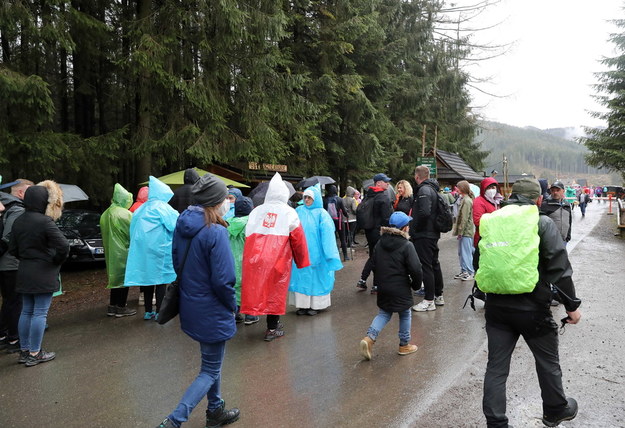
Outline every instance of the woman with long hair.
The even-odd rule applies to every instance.
[[[395,189],[396,193],[396,197],[393,205],[394,211],[401,211],[410,216],[414,200],[413,194],[413,190],[411,185],[408,181],[404,180],[400,180],[396,185]]]
[[[475,226],[473,220],[473,201],[476,197],[471,190],[469,184],[465,179],[457,183],[457,188],[462,200],[459,207],[457,219],[452,234],[458,238],[458,253],[461,271],[453,278],[465,281],[473,279],[474,274],[473,259],[474,248],[473,241],[475,230]]]
[[[183,331],[200,344],[201,362],[200,373],[188,388],[174,411],[157,428],[177,428],[187,421],[192,411],[203,398],[207,397],[206,427],[217,427],[237,421],[240,413],[236,408],[227,410],[220,393],[221,374],[226,342],[236,333],[235,316],[237,309],[234,286],[236,281],[233,255],[230,249],[227,223],[222,219],[228,208],[226,203],[227,189],[223,182],[211,174],[206,174],[192,186],[192,204],[178,218],[174,234],[172,255],[180,289],[180,324]]]

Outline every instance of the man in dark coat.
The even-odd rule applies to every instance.
[[[562,182],[558,181],[555,181],[550,188],[550,197],[542,202],[540,206],[540,211],[551,218],[554,222],[560,233],[562,238],[565,242],[569,242],[571,238],[572,214],[572,208],[570,203],[565,198],[565,188]]]
[[[191,205],[191,190],[192,186],[200,177],[197,171],[193,168],[187,168],[184,173],[184,184],[176,189],[173,193],[174,193],[173,197],[169,200],[169,204],[180,213],[187,209],[187,207]]]

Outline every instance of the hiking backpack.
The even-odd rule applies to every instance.
[[[483,215],[480,220],[479,267],[475,275],[475,280],[480,290],[486,293],[501,294],[519,294],[532,292],[538,281],[539,246],[540,240],[538,233],[539,214],[537,205],[509,205],[491,213]]]
[[[327,205],[327,211],[333,220],[339,220],[339,210],[337,205],[336,196],[335,196],[328,198]]]
[[[357,207],[356,214],[358,226],[363,229],[372,229],[376,226],[373,212],[374,208],[374,197],[365,196],[363,200]]]
[[[436,216],[434,222],[435,227],[439,232],[444,233],[451,231],[453,227],[453,218],[449,204],[447,199],[443,197],[443,195],[437,192],[437,209]]]

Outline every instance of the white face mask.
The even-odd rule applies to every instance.
[[[497,192],[497,190],[495,189],[489,189],[485,191],[485,197],[492,199],[496,196]]]
[[[230,209],[230,202],[227,198],[221,205],[219,209],[219,214],[222,218]]]

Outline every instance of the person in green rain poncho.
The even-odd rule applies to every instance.
[[[245,229],[248,221],[248,217],[253,208],[253,203],[250,198],[239,196],[234,205],[234,217],[230,217],[227,221],[229,224],[228,228],[230,244],[231,249],[234,257],[236,278],[235,289],[237,304],[240,308],[241,298],[241,278],[243,253],[245,242]],[[259,317],[251,315],[243,315],[237,312],[236,319],[238,323],[243,322],[247,325],[253,324],[259,321]]]
[[[110,291],[110,301],[107,312],[107,316],[114,317],[122,317],[135,315],[137,311],[126,306],[129,288],[124,286],[124,281],[128,251],[130,243],[130,226],[132,215],[128,208],[133,204],[133,195],[118,183],[114,187],[111,206],[103,213],[100,219],[100,225],[104,248],[108,281],[107,287]]]

